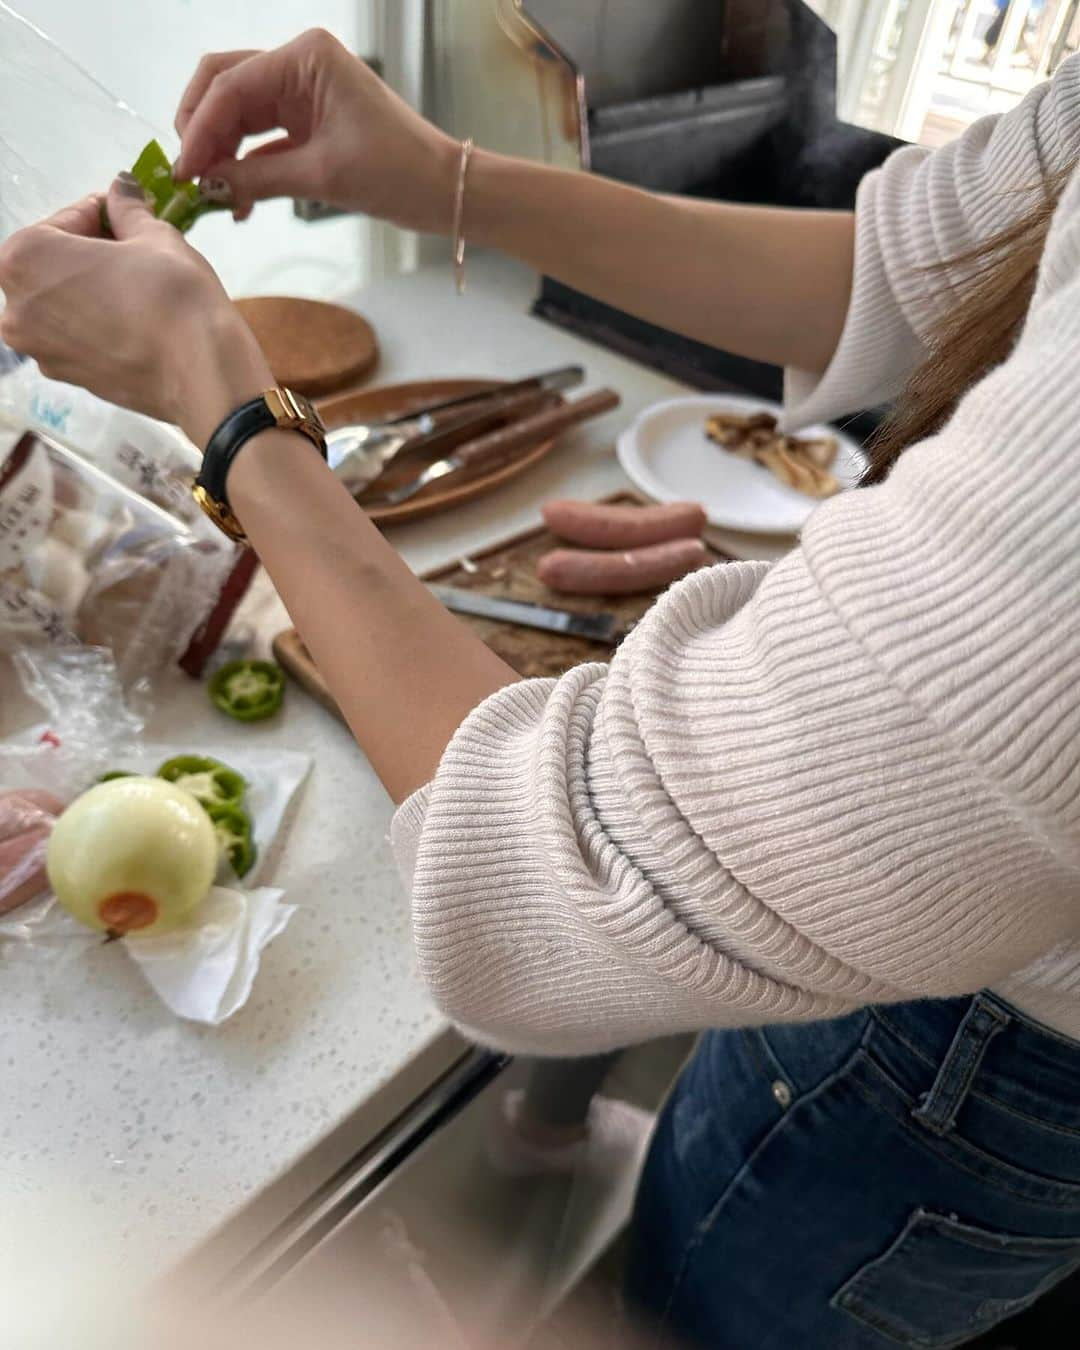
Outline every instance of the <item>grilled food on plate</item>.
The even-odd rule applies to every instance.
[[[748,415],[717,413],[708,418],[705,425],[706,435],[719,445],[740,457],[756,462],[768,469],[783,483],[811,497],[826,498],[838,492],[841,485],[830,471],[838,452],[838,444],[834,437],[802,438],[785,435],[778,430],[777,420],[772,414],[761,412]]]

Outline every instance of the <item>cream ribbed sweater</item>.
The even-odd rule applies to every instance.
[[[962,994],[987,985],[1053,1026],[1080,1038],[1080,177],[1074,177],[1056,213],[1029,319],[1013,356],[968,395],[943,433],[908,451],[885,485],[839,496],[815,510],[798,549],[776,565],[730,564],[695,573],[664,595],[608,666],[584,665],[556,681],[526,681],[495,694],[469,716],[449,746],[435,779],[397,812],[392,841],[412,891],[415,941],[422,971],[440,1007],[479,1040],[520,1051],[574,1055],[686,1029],[834,1016],[869,1002]],[[825,375],[788,372],[788,422],[811,422],[875,403],[899,388],[944,297],[920,269],[966,251],[1025,209],[1024,189],[1080,156],[1080,62],[1074,59],[1012,114],[980,122],[945,150],[903,149],[863,183],[858,200],[855,284],[844,335]]]

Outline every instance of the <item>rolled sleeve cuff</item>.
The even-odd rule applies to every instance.
[[[884,404],[896,396],[925,352],[894,293],[885,269],[877,228],[877,195],[880,173],[870,174],[860,186],[856,209],[856,234],[852,294],[841,337],[828,367],[821,373],[792,367],[785,369],[782,426],[786,433]]]

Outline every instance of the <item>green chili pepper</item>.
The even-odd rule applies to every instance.
[[[250,870],[256,860],[256,850],[252,834],[252,821],[243,807],[231,804],[210,806],[206,808],[218,838],[221,849],[238,878],[244,877]]]
[[[102,775],[97,781],[100,783],[104,783],[128,777],[137,776],[131,771],[119,770],[110,771]]]
[[[169,760],[158,769],[157,775],[191,794],[207,809],[220,806],[240,806],[247,784],[242,775],[216,759],[192,755],[182,755]]]
[[[171,163],[156,138],[147,144],[137,158],[131,172],[150,199],[155,216],[173,225],[182,233],[186,233],[201,216],[211,211],[227,209],[224,204],[208,201],[194,182],[173,179]],[[104,233],[111,234],[105,206],[103,202],[100,214]]]
[[[209,695],[216,708],[239,721],[258,721],[272,716],[280,707],[284,698],[285,678],[283,670],[273,662],[253,660],[235,660],[221,667],[211,678],[208,688]]]
[[[171,164],[159,142],[154,138],[141,151],[132,168],[131,172],[145,192],[153,199],[154,213],[159,217],[170,201],[174,193],[174,185]]]

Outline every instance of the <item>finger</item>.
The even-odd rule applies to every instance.
[[[230,201],[236,213],[249,214],[254,202],[280,196],[291,196],[307,191],[308,159],[294,138],[284,135],[251,151],[241,159],[215,163],[201,181],[204,185],[209,183],[215,193],[219,184],[227,185]]]
[[[21,314],[10,302],[8,306],[0,315],[0,341],[11,350],[23,355],[27,354],[23,349],[25,340]]]
[[[291,150],[298,149],[304,142],[290,135],[282,135],[273,140],[252,148],[245,156],[245,161],[253,158],[276,154]]]
[[[71,255],[63,251],[86,246],[79,241],[68,236],[68,232],[54,227],[54,217],[16,232],[0,246],[0,287],[6,294],[8,305],[6,318],[10,321],[12,308],[21,296],[34,292],[44,279],[48,280],[62,268],[59,261]]]
[[[105,199],[104,194],[93,194],[56,212],[41,223],[70,234],[91,238],[102,237],[101,206]]]
[[[125,172],[119,175],[110,188],[106,201],[106,210],[112,233],[117,240],[131,238],[147,230],[160,228],[160,223],[155,218],[152,207],[143,189],[133,175]]]
[[[204,175],[213,162],[233,158],[244,136],[281,127],[281,107],[286,97],[286,66],[289,58],[279,50],[267,53],[259,53],[213,76],[184,130],[182,148],[175,166],[176,177],[191,179]]]
[[[220,73],[257,54],[255,49],[206,54],[200,61],[193,76],[182,94],[174,123],[177,133],[182,136],[187,125],[213,79]]]
[[[40,367],[49,366],[50,370],[55,369],[56,353],[55,343],[49,340],[49,322],[41,319],[41,306],[32,298],[16,300],[0,317],[0,338],[9,348],[37,361]]]

